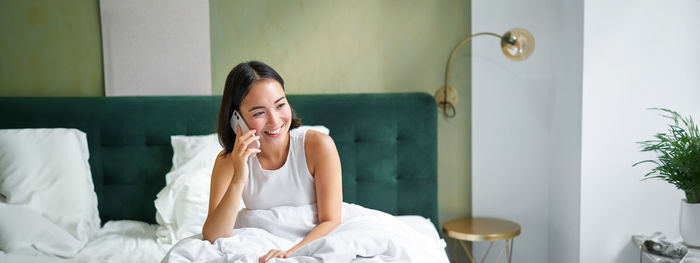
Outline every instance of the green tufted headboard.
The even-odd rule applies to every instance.
[[[221,96],[174,96],[170,97],[102,97],[80,98],[32,98],[0,97],[0,129],[15,128],[47,128],[60,127],[80,129],[87,134],[90,153],[90,162],[93,179],[98,197],[100,217],[103,223],[109,220],[128,219],[155,223],[155,196],[165,184],[164,176],[172,165],[171,135],[201,135],[213,133]],[[344,201],[358,204],[397,215],[423,215],[437,224],[437,117],[434,99],[427,93],[391,93],[385,94],[289,95],[288,100],[305,125],[323,125],[328,127],[338,149],[342,163]]]

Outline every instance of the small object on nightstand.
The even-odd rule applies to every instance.
[[[446,235],[450,237],[458,240],[464,249],[471,262],[475,262],[474,258],[470,250],[464,242],[491,241],[488,249],[482,258],[481,262],[485,261],[491,248],[496,241],[501,240],[505,240],[505,244],[498,256],[497,263],[505,251],[509,263],[511,261],[514,237],[518,236],[521,230],[520,225],[514,222],[506,220],[494,218],[482,218],[478,217],[474,218],[469,217],[452,220],[447,222],[443,225],[443,230]]]
[[[635,245],[640,248],[640,263],[642,260],[642,254],[646,254],[651,261],[657,263],[678,263],[684,258],[689,251],[687,247],[678,242],[674,242],[667,240],[666,236],[659,232],[655,232],[652,236],[638,235],[634,235],[632,239]],[[693,262],[690,259],[686,262]]]

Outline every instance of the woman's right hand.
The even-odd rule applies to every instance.
[[[240,126],[237,126],[237,131],[233,148],[231,154],[232,159],[234,168],[234,175],[231,183],[241,184],[245,184],[248,178],[249,174],[249,168],[247,162],[248,158],[253,154],[261,152],[261,150],[257,148],[248,148],[248,146],[256,140],[259,140],[260,137],[255,135],[256,131],[252,129],[245,133],[242,133]],[[241,136],[238,136],[238,134],[242,134]]]

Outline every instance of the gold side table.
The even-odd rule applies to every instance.
[[[496,241],[505,240],[504,246],[500,252],[496,262],[499,262],[501,257],[505,251],[508,262],[511,262],[514,238],[520,234],[521,230],[520,225],[514,222],[496,218],[468,217],[466,218],[454,219],[443,224],[443,230],[446,235],[450,237],[458,240],[464,249],[472,263],[476,262],[470,250],[465,242],[490,241],[490,245],[481,260],[481,263],[485,261],[492,247]]]

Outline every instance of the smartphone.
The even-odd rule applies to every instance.
[[[245,122],[238,111],[234,109],[234,112],[230,120],[230,125],[234,132],[238,135],[237,132],[236,126],[240,126],[241,128],[242,133],[246,133],[249,129]],[[255,143],[248,144],[248,148],[260,148],[260,144],[259,140],[255,140]]]

